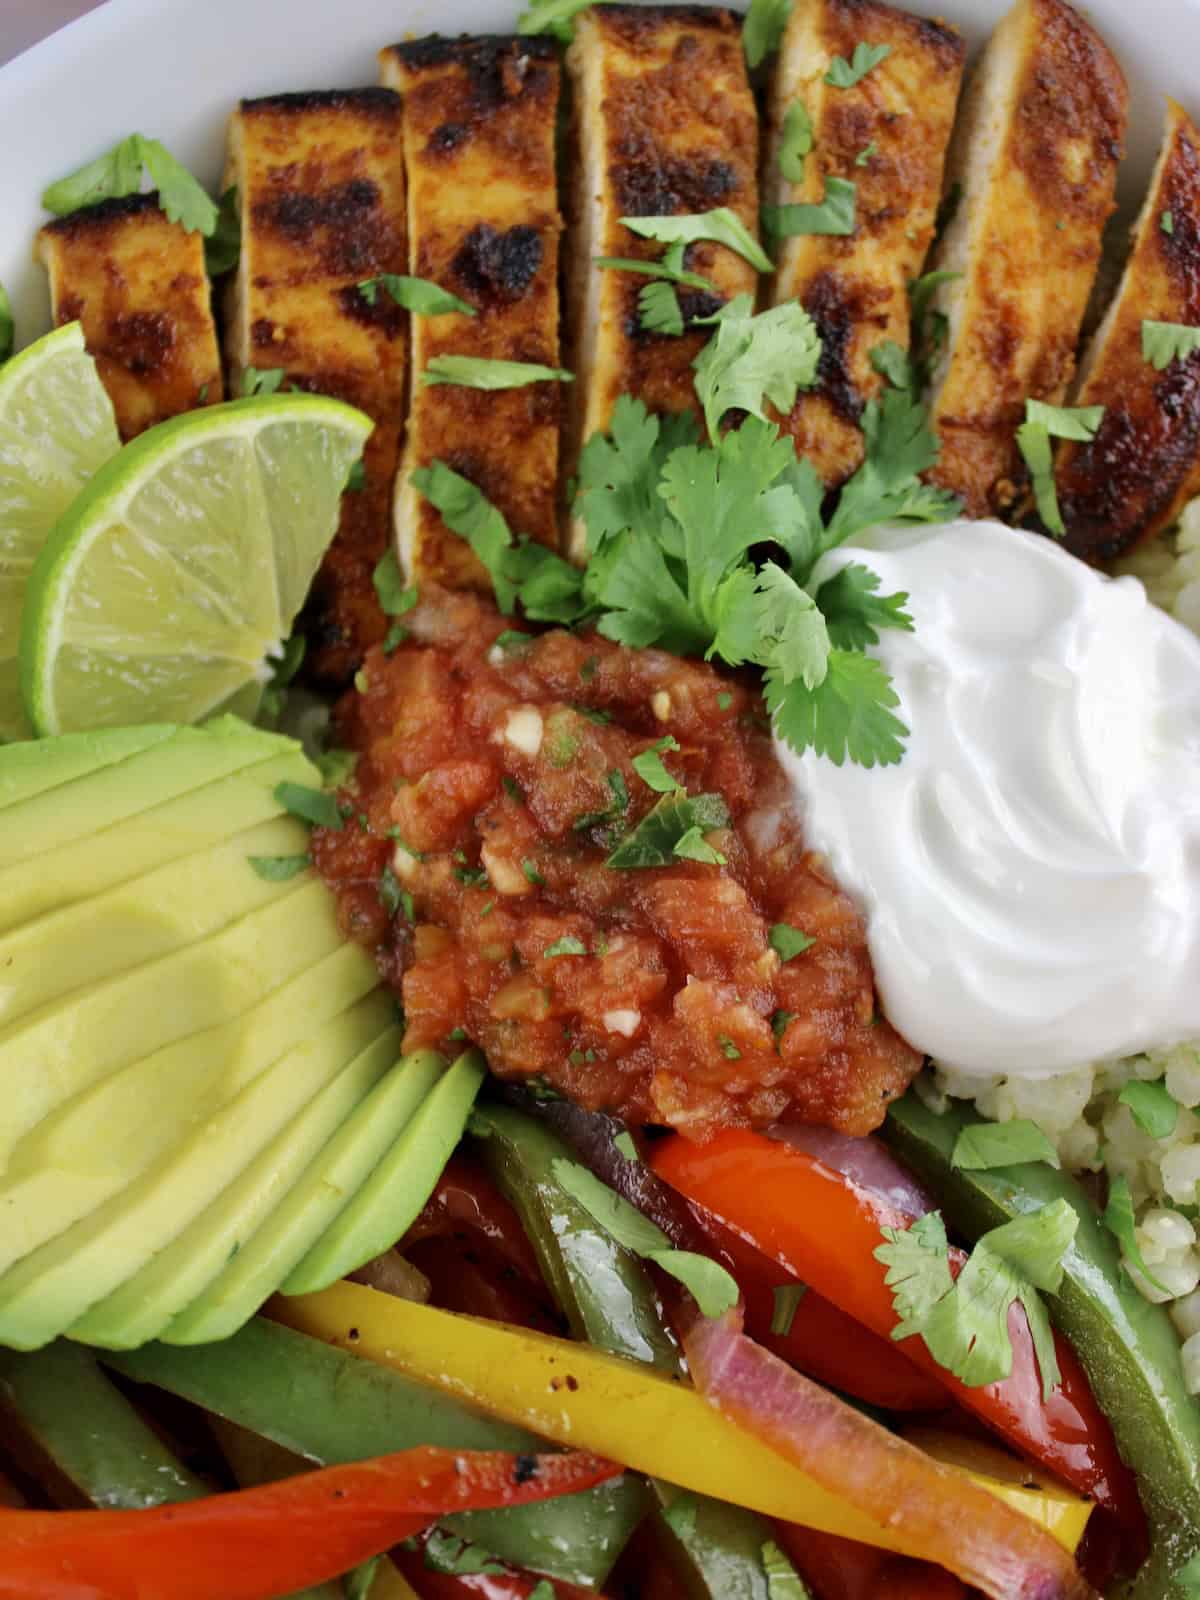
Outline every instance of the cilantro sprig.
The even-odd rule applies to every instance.
[[[721,244],[739,254],[760,272],[773,271],[773,264],[753,235],[734,211],[727,207],[717,207],[701,213],[642,216],[623,216],[620,220],[623,226],[639,236],[670,245],[679,243],[688,244],[706,241]]]
[[[158,203],[171,222],[181,223],[187,231],[213,236],[219,220],[219,208],[188,170],[177,161],[160,141],[134,133],[94,160],[47,187],[42,196],[43,207],[60,217],[110,198],[121,198],[140,191],[144,170],[157,193]]]
[[[792,0],[750,0],[743,25],[742,39],[747,65],[752,69],[759,67],[767,57],[778,50],[791,13]]]
[[[1052,438],[1088,442],[1095,438],[1105,413],[1104,406],[1071,408],[1052,405],[1030,398],[1026,403],[1026,421],[1018,428],[1016,436],[1019,450],[1030,472],[1039,515],[1048,532],[1061,539],[1066,531],[1058,500],[1054,472]]]

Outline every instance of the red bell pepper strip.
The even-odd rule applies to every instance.
[[[266,1600],[332,1579],[448,1514],[538,1501],[583,1490],[618,1474],[621,1468],[584,1452],[523,1457],[501,1452],[465,1452],[420,1448],[368,1461],[324,1469],[255,1488],[147,1510],[60,1512],[0,1510],[0,1600],[214,1600]]]
[[[452,1156],[428,1202],[405,1236],[404,1247],[428,1238],[439,1238],[466,1230],[483,1238],[519,1273],[533,1285],[542,1283],[537,1260],[514,1209],[477,1162],[460,1152]]]
[[[908,1228],[913,1218],[891,1206],[881,1195],[856,1183],[795,1148],[762,1135],[730,1129],[702,1147],[675,1136],[654,1147],[653,1170],[693,1201],[877,1334],[887,1338],[898,1322],[883,1265],[873,1257],[884,1227]],[[1144,1520],[1133,1477],[1119,1457],[1110,1425],[1099,1408],[1075,1352],[1057,1333],[1054,1341],[1063,1381],[1045,1401],[1025,1312],[1015,1303],[1008,1318],[1014,1363],[1007,1379],[970,1389],[938,1364],[920,1337],[911,1337],[895,1346],[940,1383],[963,1406],[1060,1479],[1112,1511],[1126,1528],[1144,1537]],[[953,1251],[950,1268],[957,1273],[966,1257]]]

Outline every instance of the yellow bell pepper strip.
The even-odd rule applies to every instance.
[[[725,1418],[692,1389],[647,1367],[573,1342],[399,1300],[344,1281],[316,1295],[273,1299],[266,1313],[298,1331],[384,1365],[561,1444],[588,1448],[686,1489],[898,1553],[925,1557],[921,1543],[875,1521],[786,1461],[755,1436]],[[1051,1530],[1073,1550],[1069,1524],[1064,1521]]]
[[[617,1466],[584,1453],[529,1456],[500,1452],[466,1452],[422,1447],[369,1461],[323,1469],[259,1487],[146,1510],[63,1512],[0,1510],[0,1600],[196,1600],[212,1600],[216,1580],[223,1600],[267,1600],[334,1577],[452,1512],[539,1501],[576,1492],[616,1475]]]

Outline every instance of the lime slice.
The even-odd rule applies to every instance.
[[[97,469],[120,449],[112,405],[86,350],[78,322],[54,330],[0,368],[0,742],[28,737],[30,733],[21,701],[17,660],[20,615],[30,571],[53,526]]]
[[[39,735],[158,721],[192,723],[228,707],[239,708],[270,675],[269,658],[278,652],[337,527],[342,489],[373,425],[363,413],[327,397],[290,394],[240,400],[184,414],[141,434],[101,469],[59,522],[36,562],[28,587],[20,639],[21,685],[28,717]]]

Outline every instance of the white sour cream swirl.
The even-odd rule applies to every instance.
[[[1200,641],[1148,601],[1139,581],[1102,577],[1049,541],[993,522],[959,522],[932,528],[882,528],[825,558],[815,577],[820,582],[849,561],[862,562],[881,577],[881,594],[907,590],[915,632],[885,631],[875,651],[892,674],[911,737],[900,765],[869,769],[796,753],[776,740],[809,836],[865,913],[881,1002],[890,1021],[915,1047],[969,1073],[1039,1076],[1091,1060],[1122,1056],[1200,1035]]]

